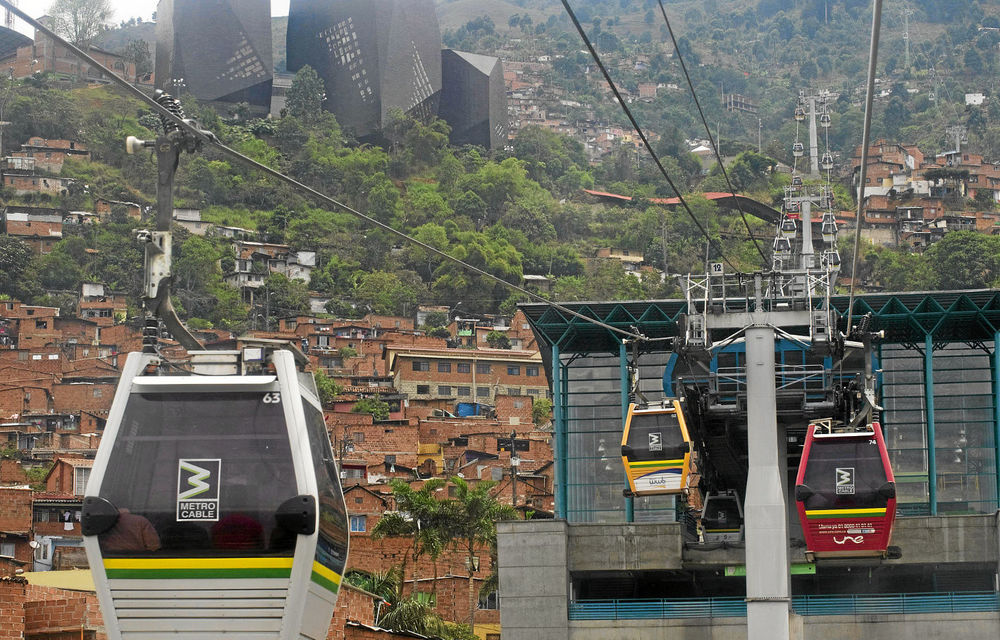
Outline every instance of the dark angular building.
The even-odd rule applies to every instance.
[[[508,129],[508,116],[502,63],[498,58],[446,49],[441,52],[443,85],[439,114],[452,128],[451,143],[456,145],[469,144],[479,145],[488,149],[501,148],[506,144]]]
[[[273,75],[270,0],[160,0],[157,10],[155,73],[157,87],[172,93],[188,92],[200,100],[234,103],[247,102],[256,107],[269,109]]]
[[[398,108],[417,117],[426,118],[437,114],[442,83],[441,68],[441,37],[433,0],[290,0],[287,38],[287,68],[293,72],[309,64],[325,82],[327,97],[324,107],[334,114],[344,128],[360,138],[376,135],[382,128],[390,109]]]

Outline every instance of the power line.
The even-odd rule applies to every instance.
[[[690,90],[695,104],[720,168],[731,192],[735,197],[736,193],[727,172],[716,141],[712,135],[704,113],[689,74],[680,49],[664,7],[663,0],[658,0],[661,11],[678,59]],[[738,198],[734,198],[739,212],[748,234],[766,266],[768,259],[753,233]]]
[[[659,170],[676,194],[680,203],[706,239],[708,243],[716,248],[720,256],[734,271],[739,272],[739,268],[726,256],[718,242],[712,238],[703,225],[694,214],[681,193],[666,171],[657,155],[652,148],[646,136],[622,97],[617,87],[569,4],[567,0],[561,0],[564,7],[591,55],[604,77],[623,111]]]
[[[854,292],[857,279],[858,256],[860,245],[861,228],[867,170],[874,88],[882,7],[882,0],[873,0],[873,22],[870,47],[866,94],[865,113],[863,128],[861,162],[859,180],[859,192],[857,198],[858,202],[855,221],[856,225],[852,261],[851,283],[849,294],[847,331],[849,335],[852,329]]]
[[[201,129],[194,125],[193,121],[181,118],[114,73],[88,54],[56,34],[7,0],[0,0],[0,5],[10,10],[33,27],[63,46],[96,69],[100,69],[116,84],[122,87],[136,98],[150,106],[155,113],[180,127],[201,141],[210,144],[226,155],[293,187],[320,202],[349,213],[370,224],[430,252],[463,268],[511,289],[531,299],[548,305],[561,312],[628,338],[643,340],[644,336],[612,326],[572,310],[524,288],[509,282],[404,233],[322,193],[282,173],[256,161],[223,144],[213,133]],[[731,262],[725,261],[735,268]]]

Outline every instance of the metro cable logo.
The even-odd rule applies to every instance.
[[[662,451],[662,434],[659,432],[651,432],[648,434],[649,444],[649,451]]]
[[[852,466],[851,468],[836,468],[836,495],[855,495],[855,470]]]
[[[177,509],[176,521],[218,521],[221,459],[178,459]]]

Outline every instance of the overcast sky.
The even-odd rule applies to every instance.
[[[115,11],[114,24],[138,16],[144,20],[149,20],[156,8],[159,0],[109,0]],[[48,8],[52,4],[52,0],[19,0],[18,4],[21,9],[33,17],[39,17],[45,14]],[[283,16],[288,14],[289,0],[271,0],[271,12],[273,16]],[[23,23],[16,28],[23,32],[31,32]]]

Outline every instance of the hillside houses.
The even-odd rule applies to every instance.
[[[303,348],[314,370],[322,370],[340,386],[334,399],[324,406],[325,421],[340,468],[353,538],[348,569],[383,571],[400,564],[412,545],[405,539],[372,539],[371,530],[386,512],[396,509],[390,482],[403,481],[418,489],[428,478],[462,477],[467,483],[492,482],[497,498],[516,507],[523,517],[550,517],[554,510],[552,435],[546,414],[535,415],[535,403],[549,396],[548,382],[526,318],[520,313],[509,319],[453,316],[446,337],[433,337],[418,329],[415,318],[373,315],[354,320],[300,315],[280,318],[276,332],[253,331],[253,337],[285,339]],[[108,414],[125,352],[139,348],[140,333],[119,314],[123,298],[100,283],[84,284],[75,316],[64,316],[58,308],[27,305],[12,299],[0,303],[0,448],[18,451],[19,460],[1,460],[0,489],[0,543],[17,567],[42,571],[86,566],[79,521],[81,498]],[[438,611],[448,619],[463,620],[468,616],[468,575],[463,554],[449,549],[435,562],[410,560],[403,592],[437,589]],[[484,599],[476,613],[477,625],[498,625],[496,595]],[[224,348],[240,348],[240,337],[214,329],[199,335]],[[280,245],[241,243],[241,250],[275,259],[286,249]],[[379,417],[354,410],[363,399],[386,404],[389,413]],[[506,338],[512,349],[491,348],[498,335]],[[474,577],[479,585],[489,573],[485,566]],[[27,473],[33,469],[36,486],[31,490]],[[486,563],[490,553],[485,548],[480,555]]]
[[[865,184],[859,185],[861,148],[856,149],[853,161],[854,185],[859,195],[864,198],[862,232],[869,240],[878,244],[920,251],[952,231],[970,230],[993,234],[1000,228],[1000,212],[994,211],[995,203],[1000,203],[1000,163],[985,162],[983,156],[957,150],[929,156],[913,145],[897,143],[881,139],[870,145]],[[853,224],[854,212],[846,211],[838,213],[838,221]],[[968,211],[968,200],[972,200],[978,211]]]

